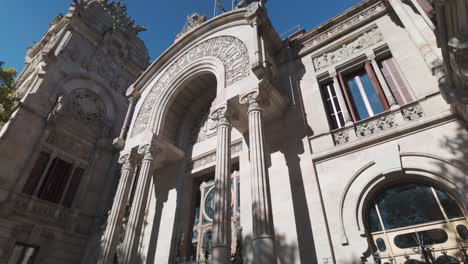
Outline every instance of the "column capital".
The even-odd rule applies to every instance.
[[[259,90],[255,90],[245,94],[240,97],[240,103],[243,104],[248,104],[248,112],[256,110],[258,111],[262,111],[264,106],[268,106],[269,102],[266,92]]]
[[[225,125],[226,126],[231,126],[231,119],[235,118],[235,113],[233,112],[231,108],[226,105],[220,105],[222,106],[218,106],[211,110],[210,115],[210,119],[211,119],[216,122],[216,125],[219,126]]]
[[[137,151],[138,153],[139,154],[143,156],[143,160],[153,161],[155,159],[155,155],[163,151],[162,150],[162,149],[156,146],[157,145],[153,142],[151,142],[151,143],[139,146]]]

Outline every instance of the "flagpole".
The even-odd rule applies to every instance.
[[[213,17],[217,16],[216,15],[217,4],[217,0],[214,0],[214,6]]]

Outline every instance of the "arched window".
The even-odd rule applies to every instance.
[[[463,250],[468,247],[468,240],[466,240],[466,230],[467,223],[462,211],[453,198],[445,192],[428,185],[411,183],[413,184],[399,184],[386,189],[379,193],[369,206],[367,217],[367,227],[372,239],[376,258],[383,263],[406,263],[447,263],[439,261],[447,259],[452,259],[464,260]]]

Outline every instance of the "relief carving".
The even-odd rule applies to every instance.
[[[363,137],[371,135],[375,133],[389,129],[393,127],[397,126],[397,124],[394,119],[394,115],[392,114],[388,114],[386,115],[380,116],[374,119],[356,125],[356,133],[358,137]]]
[[[153,106],[156,105],[156,101],[162,91],[174,77],[178,75],[183,69],[191,63],[199,59],[206,57],[215,57],[223,62],[225,73],[225,86],[228,86],[236,82],[245,78],[250,75],[250,69],[248,51],[246,46],[240,39],[230,36],[221,36],[209,39],[197,45],[188,51],[176,60],[164,71],[159,79],[148,94],[144,100],[136,119],[132,133],[132,137],[137,135],[144,131],[147,127]]]
[[[333,38],[338,35],[355,26],[363,22],[375,17],[379,15],[386,10],[385,3],[381,2],[353,16],[339,24],[324,32],[316,36],[309,41],[305,43],[306,48],[312,47],[316,47]]]
[[[319,57],[314,58],[313,60],[316,71],[319,71],[327,67],[342,61],[350,58],[351,56],[361,52],[365,49],[383,41],[383,35],[376,27],[370,31],[363,34],[356,39],[350,43],[345,44],[340,48],[336,50],[323,54]]]

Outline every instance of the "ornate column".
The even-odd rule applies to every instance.
[[[248,103],[249,142],[249,155],[251,168],[252,188],[252,198],[253,202],[252,206],[253,216],[253,236],[254,258],[254,263],[259,264],[271,264],[276,263],[276,256],[274,244],[274,228],[271,210],[271,203],[269,195],[268,176],[268,171],[266,166],[264,149],[263,116],[262,104],[265,103],[259,91],[254,91],[242,97],[240,102],[243,104]]]
[[[367,57],[378,80],[387,100],[389,105],[390,109],[392,109],[398,106],[398,104],[391,91],[385,79],[375,58],[376,57],[374,53],[370,53],[372,54],[367,54]]]
[[[128,219],[128,221],[122,247],[123,257],[122,263],[127,264],[132,264],[139,263],[137,260],[139,241],[142,233],[143,225],[148,199],[151,181],[151,177],[153,176],[154,162],[154,157],[157,151],[155,147],[150,143],[139,148],[138,153],[143,156],[142,162],[135,191],[135,195],[133,201]]]
[[[225,264],[230,263],[231,251],[231,127],[230,117],[227,106],[222,106],[211,113],[210,117],[217,122],[217,142],[216,157],[215,180],[214,207],[213,230],[213,245],[211,259],[213,264]]]
[[[115,255],[119,237],[122,230],[122,224],[127,202],[129,197],[130,189],[133,179],[135,167],[135,161],[131,154],[127,154],[119,158],[119,161],[122,165],[121,175],[111,210],[107,220],[106,228],[102,238],[102,251],[98,263],[101,264],[112,264]]]
[[[339,81],[337,77],[337,73],[335,69],[333,69],[333,70],[329,72],[330,77],[333,78],[333,84],[339,103],[343,116],[345,122],[345,126],[353,123],[352,119],[347,107],[340,85]]]

